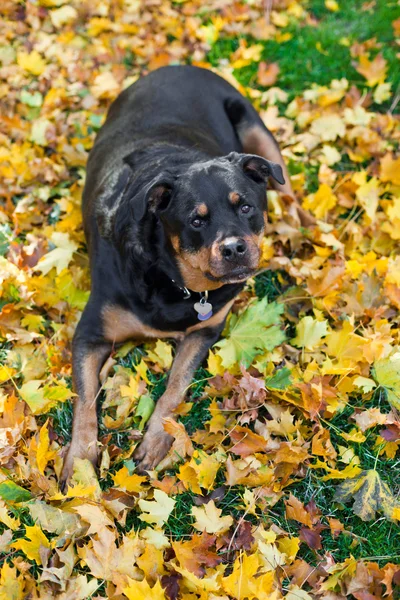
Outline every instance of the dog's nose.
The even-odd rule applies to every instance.
[[[242,239],[235,238],[226,240],[220,247],[223,258],[228,261],[236,261],[242,259],[245,255],[247,251],[247,243]]]

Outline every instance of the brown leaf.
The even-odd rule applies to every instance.
[[[312,529],[301,527],[299,536],[301,540],[307,544],[311,549],[316,550],[322,549],[322,539],[320,533],[316,529]]]
[[[203,577],[205,573],[206,568],[217,566],[222,561],[222,557],[219,556],[213,551],[209,549],[215,545],[216,536],[204,532],[200,535],[195,533],[190,541],[184,542],[180,541],[172,542],[172,547],[181,566],[193,573],[198,577]]]
[[[312,521],[311,516],[306,510],[302,502],[290,493],[289,500],[285,501],[286,509],[286,517],[297,521],[311,528],[312,526]]]
[[[280,69],[277,63],[267,63],[263,61],[259,63],[257,74],[257,80],[259,84],[266,87],[274,85],[277,79]]]
[[[237,426],[230,434],[230,437],[234,445],[231,449],[232,452],[242,457],[246,457],[257,452],[265,451],[267,443],[265,439],[259,435],[244,427]]]
[[[168,600],[177,600],[180,591],[179,582],[182,578],[181,574],[174,571],[169,575],[163,575],[161,578],[161,584],[164,590]]]

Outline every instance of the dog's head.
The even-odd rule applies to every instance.
[[[145,185],[138,197],[133,198],[132,210],[134,221],[144,223],[147,217],[157,221],[163,234],[165,250],[173,255],[185,285],[194,292],[217,288],[227,283],[242,282],[255,273],[260,259],[260,247],[267,218],[266,186],[270,176],[280,183],[284,183],[282,170],[280,166],[258,156],[232,152],[229,156],[177,167],[160,173]]]

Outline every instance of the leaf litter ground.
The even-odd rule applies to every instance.
[[[346,598],[399,598],[400,577],[399,501],[400,385],[399,313],[400,303],[400,173],[398,112],[400,8],[396,2],[316,0],[301,2],[282,0],[265,13],[257,2],[228,2],[108,0],[89,2],[44,0],[34,3],[5,0],[0,35],[1,113],[0,312],[0,548],[1,554],[0,599],[180,599]],[[193,380],[186,404],[178,407],[177,420],[165,424],[176,440],[161,469],[144,477],[136,474],[132,453],[155,403],[163,392],[174,349],[164,341],[135,347],[128,343],[111,357],[101,395],[100,436],[102,455],[99,480],[86,462],[77,461],[73,484],[64,495],[58,488],[63,449],[70,439],[72,405],[70,341],[89,292],[88,261],[79,213],[88,152],[113,97],[142,74],[161,66],[187,62],[215,70],[249,97],[281,144],[299,201],[318,219],[315,227],[300,230],[285,212],[277,194],[269,192],[270,224],[263,244],[262,273],[251,281],[235,305],[223,336]]]

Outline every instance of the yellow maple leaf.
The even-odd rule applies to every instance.
[[[143,483],[147,480],[147,476],[139,476],[138,474],[134,474],[130,475],[127,467],[124,466],[114,474],[112,476],[115,486],[124,489],[128,492],[133,493],[131,492],[138,493],[143,491]]]
[[[17,53],[17,63],[21,68],[30,73],[36,76],[38,76],[42,74],[46,66],[46,63],[39,53],[38,51],[34,50],[29,53],[22,51]]]
[[[381,160],[380,169],[380,178],[382,182],[390,182],[396,185],[400,185],[400,156],[394,159],[391,153],[387,153]]]
[[[323,183],[319,188],[316,193],[308,195],[303,202],[303,206],[306,210],[310,210],[319,219],[325,218],[329,210],[336,206],[337,200],[331,189],[327,184]]]
[[[367,81],[367,85],[370,87],[374,87],[375,85],[383,83],[386,77],[387,66],[387,62],[380,52],[371,62],[368,56],[364,55],[360,56],[359,63],[355,68],[358,72],[365,77]]]
[[[355,428],[353,428],[350,432],[346,432],[339,434],[347,441],[349,441],[357,443],[363,443],[366,439],[366,437],[362,434],[363,433]]]
[[[173,359],[172,352],[172,345],[162,340],[157,340],[157,341],[152,351],[147,350],[148,358],[158,365],[164,369],[168,369],[171,367]]]
[[[1,498],[0,500],[0,522],[1,522],[14,531],[18,528],[20,524],[20,520],[18,517],[14,518],[9,515],[8,512],[8,508],[5,503]]]
[[[359,475],[362,471],[358,464],[351,464],[347,465],[345,469],[341,470],[335,469],[330,467],[327,463],[317,459],[315,464],[310,464],[308,468],[318,469],[322,468],[328,472],[328,474],[321,477],[321,481],[326,481],[332,479],[348,479]]]
[[[376,470],[372,469],[363,471],[356,477],[345,481],[338,486],[335,493],[334,500],[345,504],[354,498],[353,512],[364,521],[374,520],[376,512],[381,512],[389,519],[393,518],[393,512],[397,507],[395,499],[389,487],[380,477]]]
[[[120,390],[121,396],[128,398],[133,401],[138,399],[140,395],[139,388],[139,380],[137,376],[130,376],[129,381],[129,385],[121,385]]]
[[[191,465],[191,461],[180,466],[179,471],[177,475],[178,479],[182,481],[186,489],[196,494],[201,494],[202,492],[198,482],[197,474]]]
[[[222,579],[222,587],[226,593],[238,600],[242,600],[246,599],[251,600],[258,597],[255,592],[257,579],[255,577],[260,565],[260,560],[257,554],[248,555],[244,553],[235,560],[232,573]],[[272,575],[271,588],[272,588],[273,577]]]
[[[15,567],[11,567],[5,560],[1,568],[0,583],[0,600],[23,600],[26,596],[24,592],[24,575],[17,576],[17,570]]]
[[[221,465],[221,457],[216,453],[209,455],[201,450],[195,450],[191,459],[190,464],[197,476],[197,479],[200,486],[208,491],[212,489],[218,471]]]
[[[22,550],[29,560],[34,560],[38,565],[42,565],[42,558],[40,554],[40,549],[45,548],[49,549],[53,546],[37,524],[30,526],[26,526],[25,538],[19,539],[10,546],[18,550]]]
[[[293,562],[299,550],[300,546],[300,538],[296,537],[284,537],[277,540],[277,545],[280,552],[286,555],[288,562]]]
[[[127,596],[129,600],[166,600],[166,596],[162,587],[159,580],[156,581],[155,585],[151,588],[146,579],[143,579],[143,581],[135,581],[128,577],[128,581],[129,585],[127,587],[123,587],[123,593]]]
[[[356,192],[356,196],[367,215],[372,221],[375,217],[379,202],[379,198],[381,191],[379,184],[379,180],[373,176],[368,182],[364,179],[365,182],[361,184],[358,188]],[[360,173],[356,174],[360,176]],[[353,180],[355,179],[353,176]]]
[[[220,375],[222,376],[225,372],[227,370],[223,367],[222,362],[222,357],[217,354],[216,354],[210,350],[209,352],[207,364],[207,369],[213,376]]]
[[[296,327],[296,336],[292,341],[293,346],[301,347],[312,350],[318,346],[322,339],[328,332],[328,320],[319,321],[310,316],[306,316],[300,320]]]
[[[310,132],[314,135],[318,136],[322,141],[335,141],[339,137],[343,137],[345,133],[345,125],[341,117],[333,114],[319,117],[313,121],[310,128]]]
[[[35,269],[41,271],[45,276],[52,268],[56,268],[57,274],[60,274],[64,269],[68,267],[73,257],[74,252],[78,249],[78,245],[70,239],[69,234],[55,231],[50,237],[50,239],[56,247],[56,248],[44,255],[39,261]]]
[[[48,427],[48,418],[41,428],[39,432],[39,438],[37,446],[36,455],[36,459],[38,467],[39,472],[44,476],[44,471],[49,461],[53,460],[57,455],[57,450],[50,450],[50,441]]]
[[[174,508],[176,501],[168,496],[166,493],[158,489],[154,489],[154,500],[149,501],[142,499],[138,500],[138,504],[142,512],[139,516],[139,519],[148,523],[154,524],[160,527],[167,521]]]
[[[225,516],[221,516],[222,510],[217,508],[213,500],[200,507],[192,506],[191,513],[196,520],[193,526],[198,531],[203,532],[221,534],[228,530],[231,526],[233,522],[233,518],[229,515]]]

